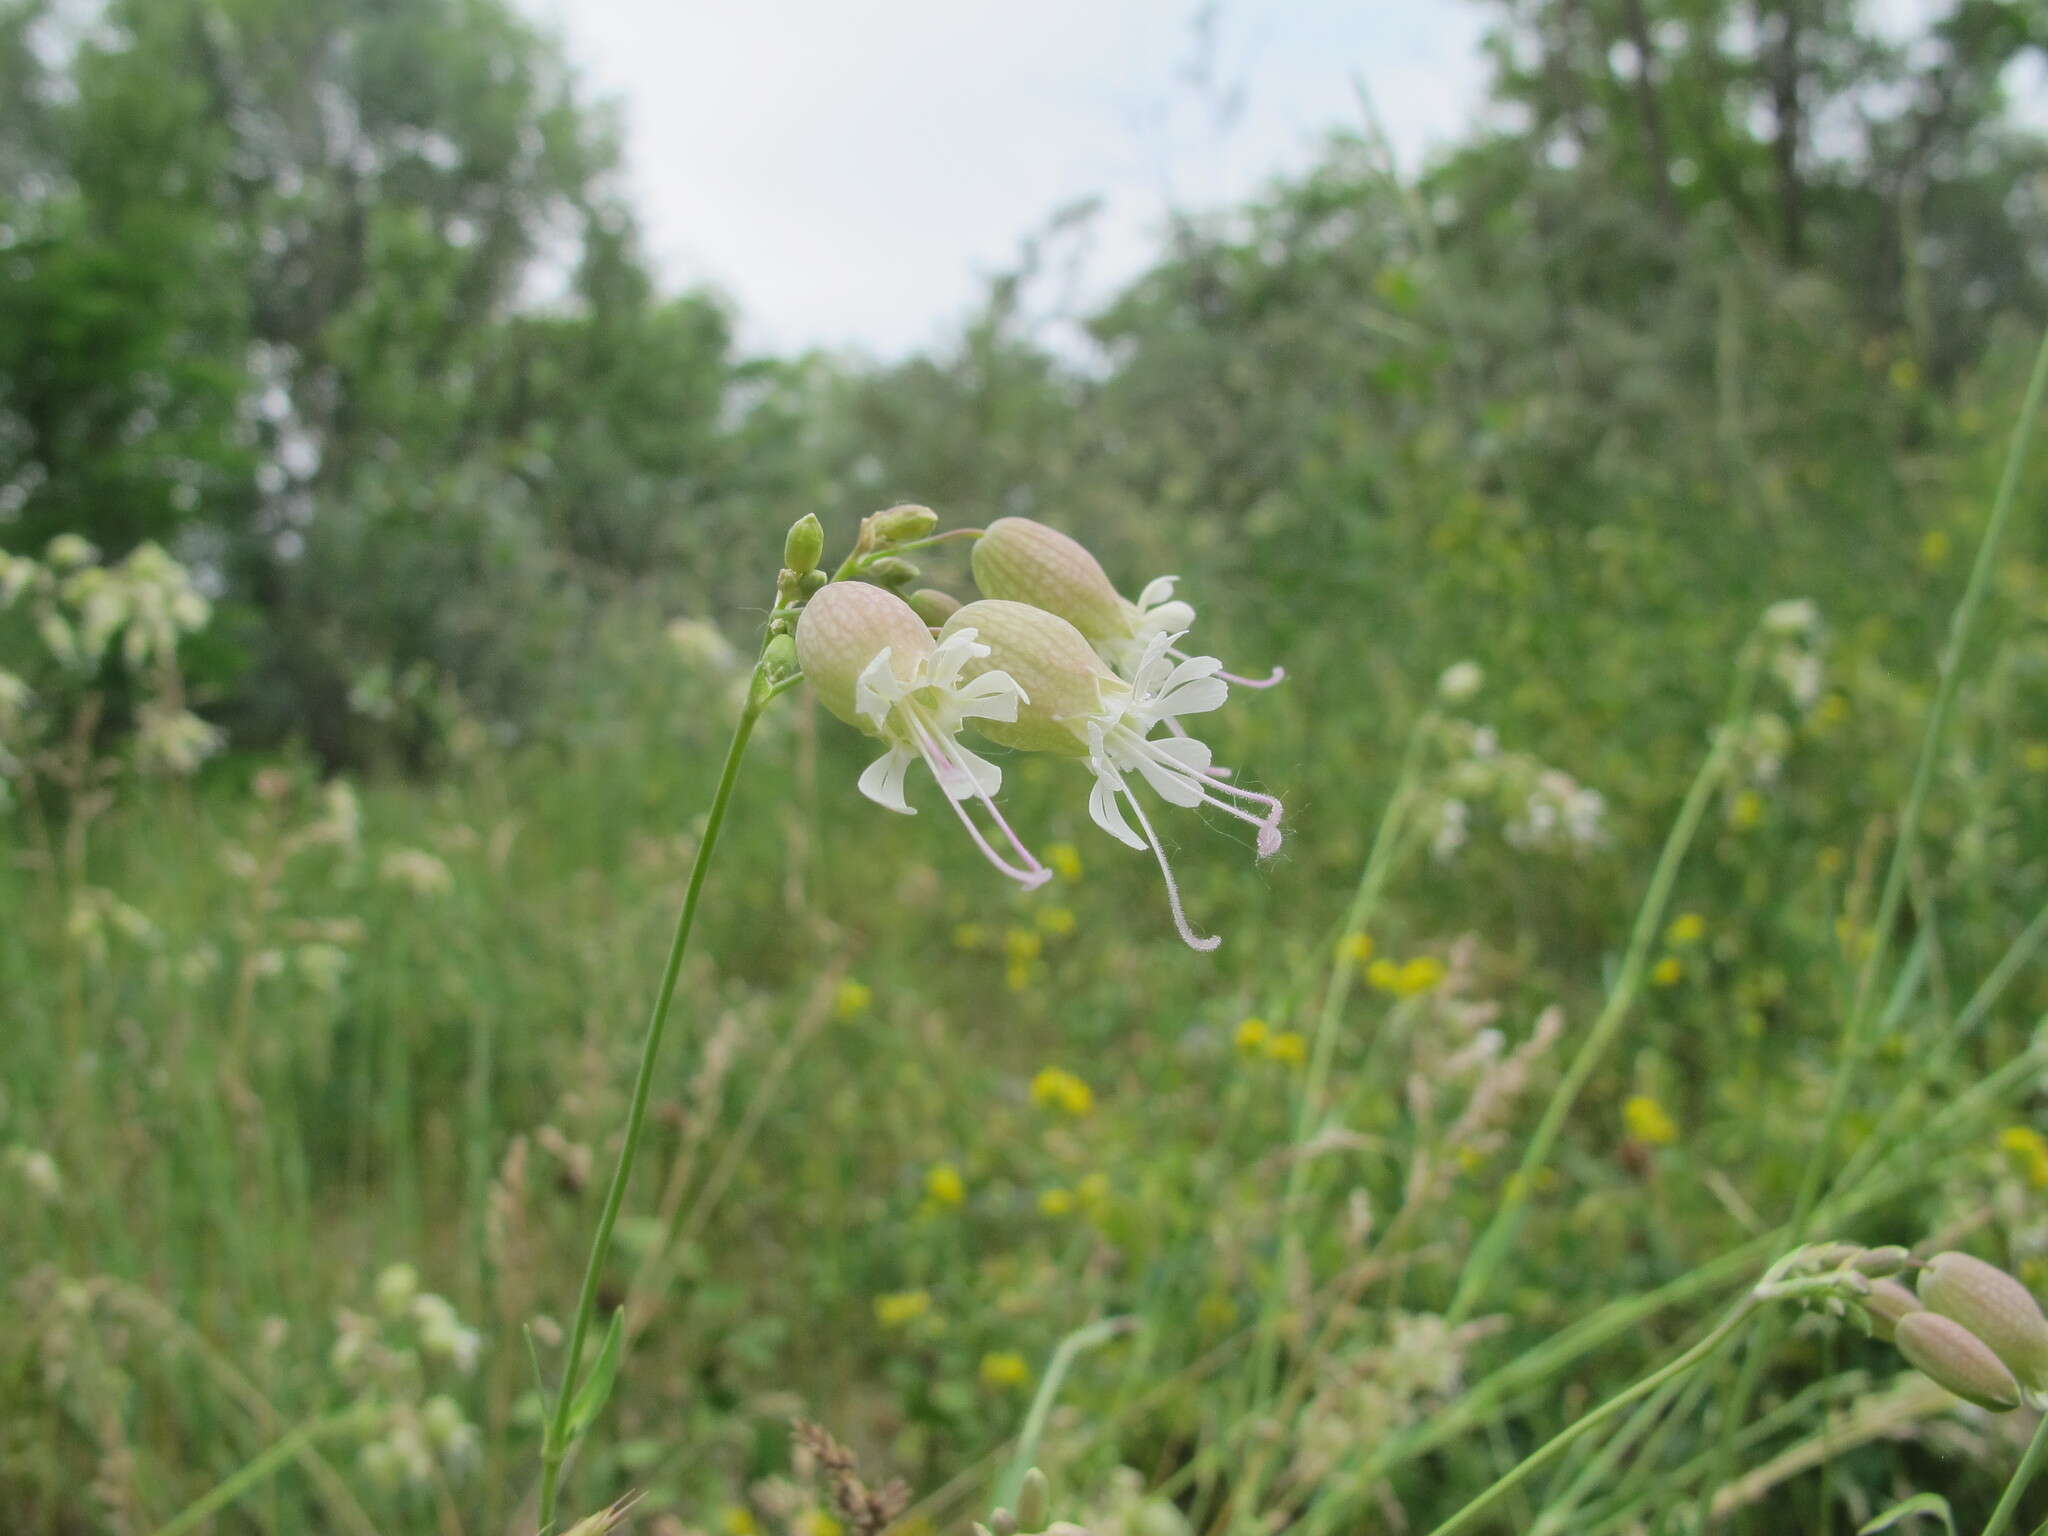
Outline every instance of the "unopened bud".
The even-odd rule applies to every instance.
[[[774,677],[778,679],[788,676],[797,670],[797,652],[794,639],[786,632],[773,635],[764,649],[762,659],[764,668]]]
[[[877,541],[892,543],[921,539],[930,534],[938,525],[938,515],[930,508],[916,504],[902,504],[873,515],[870,526]]]
[[[1904,1269],[1910,1261],[1911,1255],[1907,1248],[1896,1244],[1864,1250],[1851,1264],[1858,1273],[1874,1278],[1880,1278],[1895,1275]]]
[[[1893,1279],[1880,1279],[1872,1283],[1862,1302],[1873,1335],[1882,1340],[1892,1340],[1898,1322],[1907,1315],[1922,1310],[1920,1301],[1908,1287]]]
[[[1928,1378],[1964,1400],[1994,1411],[2007,1411],[2020,1405],[2020,1390],[2013,1373],[1982,1339],[1953,1319],[1926,1309],[1908,1314],[1896,1323],[1894,1342],[1904,1358]]]
[[[942,626],[961,605],[959,601],[946,592],[929,588],[921,588],[909,594],[908,601],[913,610],[932,627]]]
[[[824,547],[824,531],[821,523],[815,514],[807,513],[791,526],[786,536],[783,564],[800,578],[818,568]]]
[[[823,570],[812,570],[801,577],[799,583],[799,591],[806,597],[814,594],[830,580]]]
[[[876,582],[889,587],[901,588],[918,579],[921,574],[920,568],[912,562],[895,556],[888,556],[872,561],[866,566],[865,573]]]
[[[1049,1514],[1050,1492],[1048,1479],[1040,1469],[1034,1466],[1026,1472],[1018,1493],[1016,1514],[1020,1531],[1034,1533],[1043,1529]]]
[[[1926,1308],[1960,1324],[1992,1350],[2023,1386],[2034,1393],[2048,1391],[2048,1319],[2029,1290],[2007,1272],[1964,1253],[1950,1252],[1935,1255],[1923,1269],[1918,1282],[1919,1297]]]

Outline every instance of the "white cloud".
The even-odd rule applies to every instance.
[[[527,0],[531,9],[563,34],[593,88],[624,100],[631,185],[659,268],[676,283],[711,282],[737,299],[751,343],[769,347],[854,346],[891,354],[935,339],[973,303],[981,277],[1010,261],[1019,240],[1064,202],[1095,193],[1108,200],[1088,275],[1096,292],[1141,269],[1168,203],[1213,207],[1243,195],[1276,171],[1305,162],[1323,131],[1359,118],[1354,82],[1363,80],[1404,157],[1455,133],[1479,102],[1478,9],[1460,0],[1350,4],[1329,0],[1217,13],[1209,104],[1181,78],[1197,51],[1190,0],[1042,0],[1029,7],[970,0],[774,0],[732,5],[670,0]],[[1215,128],[1213,101],[1241,84],[1243,107],[1227,133]]]

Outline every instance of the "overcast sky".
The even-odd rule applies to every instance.
[[[1363,82],[1406,163],[1457,132],[1478,108],[1483,76],[1477,51],[1484,13],[1470,0],[1261,0],[1217,8],[1208,49],[1197,44],[1198,0],[617,0],[525,0],[565,38],[593,89],[623,102],[633,193],[658,267],[677,285],[710,282],[738,301],[747,342],[779,351],[817,345],[895,354],[944,336],[1028,234],[1064,203],[1097,193],[1107,201],[1087,270],[1095,293],[1144,267],[1167,206],[1219,206],[1309,159],[1322,132],[1361,121],[1356,84]],[[1217,106],[1239,91],[1242,104],[1227,132],[1217,130]],[[1190,66],[1206,55],[1213,83],[1191,88]]]

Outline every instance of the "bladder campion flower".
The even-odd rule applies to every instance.
[[[1182,732],[1159,740],[1151,734],[1162,725],[1179,730],[1179,718],[1220,708],[1229,693],[1214,657],[1174,660],[1169,653],[1173,635],[1153,635],[1128,681],[1106,667],[1074,625],[1055,614],[1014,601],[984,599],[960,608],[941,631],[940,646],[959,634],[973,631],[984,651],[965,665],[970,677],[979,669],[1000,669],[1024,694],[1013,717],[976,719],[977,730],[1002,745],[1081,759],[1095,779],[1088,808],[1096,824],[1134,849],[1151,849],[1159,862],[1177,929],[1191,948],[1212,950],[1221,940],[1197,936],[1188,924],[1165,852],[1125,775],[1136,773],[1162,798],[1181,807],[1207,805],[1253,825],[1262,859],[1281,846],[1279,800],[1229,783],[1216,773],[1209,747]]]
[[[862,773],[857,787],[871,800],[900,814],[915,814],[903,796],[909,766],[922,760],[980,851],[999,870],[1029,888],[1042,883],[1052,875],[1023,845],[993,803],[1002,771],[959,742],[960,729],[970,718],[987,724],[1015,721],[1027,695],[1011,675],[997,666],[977,665],[990,655],[972,625],[949,624],[947,634],[935,644],[926,625],[901,599],[873,585],[846,581],[825,586],[805,605],[796,627],[796,656],[820,701],[838,718],[883,742],[888,750]],[[992,846],[964,807],[968,799],[978,800],[1020,862],[1013,864]]]
[[[1031,519],[1007,516],[994,521],[975,544],[971,560],[976,585],[985,597],[1020,602],[1056,614],[1074,626],[1119,675],[1134,679],[1154,638],[1167,635],[1170,646],[1193,626],[1195,609],[1173,595],[1178,577],[1161,576],[1146,584],[1135,602],[1122,598],[1093,554],[1067,534]],[[1260,689],[1284,680],[1284,669],[1275,668],[1267,678],[1257,680],[1220,673],[1225,681]]]

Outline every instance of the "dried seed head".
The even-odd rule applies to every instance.
[[[1908,1287],[1893,1279],[1879,1279],[1871,1284],[1869,1291],[1861,1298],[1873,1335],[1882,1340],[1892,1340],[1898,1322],[1907,1315],[1922,1310],[1920,1301]]]
[[[1009,516],[995,520],[976,543],[970,560],[976,584],[986,597],[1028,604],[1060,616],[1090,641],[1125,639],[1131,634],[1128,605],[1117,592],[1098,561],[1083,545],[1060,531],[1030,519]]]
[[[1984,1341],[1957,1321],[1929,1310],[1919,1310],[1898,1319],[1893,1340],[1906,1360],[1934,1382],[1967,1401],[1996,1412],[2016,1408],[2021,1400],[2019,1385],[2011,1371]]]
[[[1957,1322],[1989,1347],[2029,1392],[2048,1392],[2048,1321],[2032,1294],[2017,1279],[1988,1263],[1959,1252],[1946,1252],[1929,1259],[1920,1276],[1917,1291],[1925,1308]]]
[[[786,536],[783,565],[799,578],[817,569],[822,557],[824,545],[824,531],[817,515],[808,513],[791,526]]]
[[[795,636],[798,661],[821,702],[839,719],[872,735],[871,725],[855,710],[855,684],[860,674],[886,646],[891,651],[890,670],[906,684],[913,678],[915,662],[934,648],[928,628],[903,600],[876,586],[850,581],[829,584],[807,603],[799,617]]]
[[[908,601],[913,610],[933,628],[942,626],[950,616],[962,606],[958,599],[943,591],[930,588],[920,588],[910,594]]]
[[[1103,708],[1102,687],[1114,682],[1081,633],[1071,623],[1049,611],[1017,601],[983,599],[963,606],[944,623],[941,639],[970,627],[990,654],[969,664],[968,675],[995,669],[1008,673],[1023,689],[1027,700],[1012,723],[977,719],[976,728],[995,742],[1022,750],[1081,756],[1087,753],[1086,722]]]

